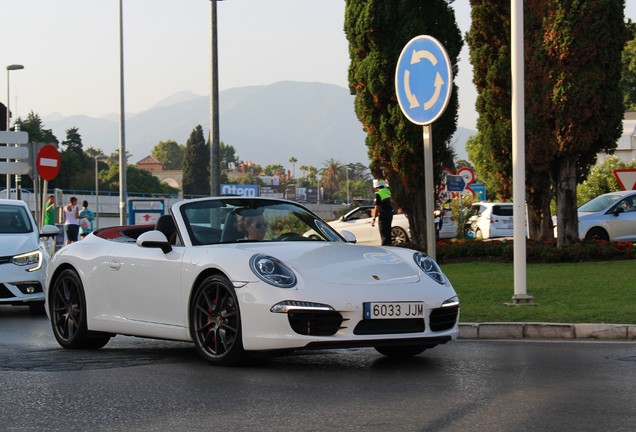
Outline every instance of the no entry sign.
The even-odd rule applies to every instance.
[[[37,155],[36,163],[37,171],[42,178],[48,181],[53,180],[58,175],[60,168],[60,156],[59,152],[55,146],[48,144],[40,149]]]

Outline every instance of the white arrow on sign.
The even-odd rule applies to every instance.
[[[28,133],[24,131],[16,131],[18,132],[10,131],[0,131],[0,143],[11,144],[26,144],[28,141]]]
[[[0,174],[19,175],[27,174],[30,169],[28,163],[24,162],[0,162]]]
[[[616,179],[623,190],[636,190],[636,169],[614,169],[613,172]]]
[[[0,159],[27,159],[29,154],[27,147],[3,146],[5,147],[0,147]]]

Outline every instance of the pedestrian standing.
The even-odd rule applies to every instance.
[[[373,186],[375,190],[374,201],[375,204],[372,213],[372,226],[374,226],[376,218],[379,218],[379,229],[381,240],[383,246],[390,246],[392,243],[391,229],[393,216],[393,208],[391,200],[391,193],[389,188],[388,188],[385,180],[375,179],[373,181]]]
[[[44,220],[44,225],[55,225],[55,199],[54,195],[50,195],[48,198],[45,209]]]
[[[71,197],[69,202],[64,208],[64,220],[66,239],[66,246],[78,240],[79,228],[79,222],[80,218],[77,203],[77,197]]]
[[[93,222],[95,221],[96,217],[93,211],[88,208],[88,203],[85,199],[82,203],[82,209],[79,213],[80,221],[79,219],[80,231],[80,235],[82,239],[91,233],[94,229]]]

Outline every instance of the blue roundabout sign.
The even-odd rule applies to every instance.
[[[396,90],[399,104],[405,116],[412,122],[419,125],[426,125],[432,123],[441,116],[449,102],[452,91],[453,82],[451,64],[446,50],[437,39],[427,35],[422,35],[411,39],[402,50],[397,65],[395,79]]]

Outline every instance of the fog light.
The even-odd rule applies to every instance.
[[[35,288],[32,286],[28,286],[26,289],[27,294],[31,294],[35,293]]]

